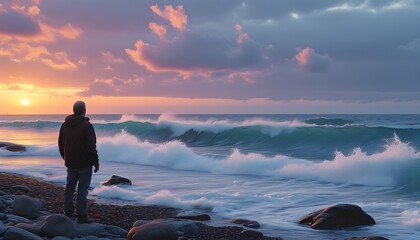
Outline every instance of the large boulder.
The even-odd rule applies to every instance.
[[[348,227],[352,227],[364,225],[372,225],[376,224],[375,220],[362,209],[359,206],[350,204],[339,204],[333,206],[316,211],[309,214],[301,218],[298,222],[301,224],[306,224],[310,226],[315,229],[335,229]]]
[[[43,240],[40,237],[32,233],[20,228],[12,226],[13,227],[9,227],[7,231],[5,232],[4,236],[4,240]]]
[[[13,214],[21,216],[31,219],[35,219],[41,215],[40,210],[44,209],[45,203],[45,201],[36,198],[32,198],[25,195],[17,195],[14,200],[12,206],[13,210]]]
[[[104,182],[101,184],[107,186],[116,185],[132,185],[132,183],[130,179],[123,177],[115,175],[112,175],[110,179],[106,182]]]
[[[170,224],[154,222],[149,222],[151,223],[147,223],[140,226],[131,228],[129,232],[128,233],[127,240],[177,240],[178,238],[178,233],[176,228]]]
[[[26,151],[26,147],[22,145],[12,143],[8,142],[0,142],[0,148],[4,148],[9,151],[14,152],[24,152]]]
[[[45,218],[42,222],[41,228],[41,232],[50,237],[62,236],[70,238],[75,238],[76,234],[76,229],[73,223],[70,218],[62,214],[54,214]]]

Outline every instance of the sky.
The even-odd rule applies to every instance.
[[[412,0],[281,0],[187,0],[183,1],[79,0],[1,0],[0,6],[0,114],[62,114],[71,112],[73,101],[82,100],[87,103],[88,113],[224,113],[349,113],[420,113],[420,1]]]

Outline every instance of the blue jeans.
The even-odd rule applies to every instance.
[[[77,193],[77,197],[76,208],[78,216],[87,216],[87,200],[88,190],[91,182],[92,172],[92,166],[84,168],[74,169],[76,168],[67,168],[67,180],[65,192],[65,200],[64,205],[65,214],[69,216],[73,215],[75,207],[73,201],[73,197],[77,184],[78,186]]]

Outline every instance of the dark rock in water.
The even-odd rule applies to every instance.
[[[240,233],[241,235],[241,236],[247,239],[264,239],[264,236],[261,232],[249,230],[244,230]]]
[[[114,175],[112,175],[110,179],[106,182],[105,182],[101,184],[107,186],[116,185],[120,185],[118,184],[127,185],[132,185],[132,184],[131,180],[128,179],[120,176]]]
[[[364,225],[372,225],[376,224],[375,220],[358,206],[350,204],[339,204],[324,209],[313,212],[305,216],[298,221],[301,224],[307,224],[315,229],[334,229],[346,227],[352,227]]]
[[[22,185],[15,185],[11,187],[11,189],[14,194],[18,193],[22,193],[25,194],[31,191],[31,189],[26,186]]]
[[[174,217],[177,219],[184,219],[196,221],[207,221],[211,220],[211,217],[209,215],[205,214],[199,214],[197,215],[181,215]]]
[[[177,240],[178,238],[178,232],[176,228],[170,224],[162,223],[150,222],[152,223],[147,223],[140,226],[131,228],[128,234],[127,239],[128,240]]]
[[[4,148],[9,151],[14,152],[26,152],[26,147],[22,145],[12,143],[8,142],[0,142],[0,148]]]
[[[243,225],[243,226],[251,228],[259,228],[260,226],[260,224],[256,221],[244,219],[231,219],[230,221],[231,223]]]
[[[348,238],[345,240],[389,240],[389,239],[379,236],[366,236],[364,237],[354,237]]]

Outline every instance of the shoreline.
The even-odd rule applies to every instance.
[[[178,209],[155,206],[135,205],[123,205],[101,204],[92,199],[88,199],[88,211],[89,217],[93,218],[98,223],[117,226],[127,230],[128,231],[137,220],[149,220],[175,218],[182,209]],[[64,186],[54,183],[39,180],[35,178],[12,173],[0,172],[0,190],[8,193],[13,185],[23,185],[28,187],[31,191],[25,194],[31,197],[43,199],[47,202],[47,208],[50,213],[63,213],[64,199]],[[245,228],[237,226],[230,226],[218,227],[210,226],[202,222],[197,221],[198,231],[198,235],[187,239],[192,240],[202,240],[223,239],[238,240],[249,239],[240,234]],[[276,238],[264,236],[264,240],[276,240],[281,238]]]

